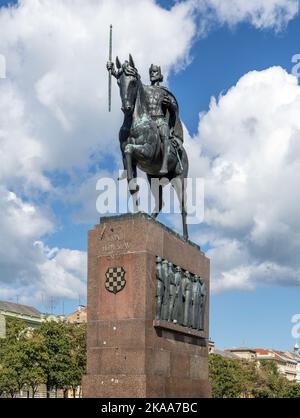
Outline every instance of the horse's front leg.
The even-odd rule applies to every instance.
[[[133,157],[134,147],[136,147],[132,144],[127,144],[124,152],[125,154],[127,170],[127,178],[129,190],[133,200],[133,208],[134,212],[138,212],[139,210],[139,200],[138,195],[139,187],[136,182],[137,174],[137,168],[136,164],[133,164]]]
[[[178,197],[181,209],[182,220],[183,230],[183,236],[185,240],[188,240],[187,213],[186,204],[187,199],[186,188],[185,179],[182,174],[181,176],[173,178],[171,183],[175,190]]]
[[[129,185],[130,190],[136,191],[138,188],[135,181],[133,181],[136,176],[135,174],[134,176],[133,161],[133,157],[135,160],[139,160],[139,157],[144,156],[145,148],[147,148],[143,145],[127,144],[124,151],[125,155],[126,164],[127,170],[127,178]]]
[[[126,164],[127,172],[127,179],[129,187],[130,192],[136,192],[136,184],[134,180],[133,158],[134,147],[136,147],[132,144],[127,144],[124,151]]]
[[[151,214],[151,216],[155,219],[157,218],[162,209],[164,205],[163,198],[163,187],[164,185],[160,179],[153,176],[147,175],[148,180],[151,192],[154,198],[155,206]]]
[[[127,179],[127,167],[126,158],[124,154],[125,153],[122,153],[123,169],[123,170],[120,175],[119,174],[118,181],[120,181],[126,179]]]
[[[125,119],[119,133],[119,140],[122,158],[123,164],[123,171],[118,178],[119,182],[120,181],[127,178],[127,168],[126,157],[124,152],[128,139],[130,135],[130,129]]]

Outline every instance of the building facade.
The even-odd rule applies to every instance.
[[[288,357],[292,359],[297,362],[296,371],[296,380],[299,384],[300,382],[300,355],[299,346],[300,345],[296,344],[295,345],[293,352],[290,352],[286,351],[285,354]]]
[[[250,348],[233,348],[231,349],[227,349],[224,351],[235,355],[240,359],[248,361],[256,361],[259,365],[261,360],[271,360],[275,362],[277,366],[278,370],[287,380],[292,381],[297,381],[297,376],[299,373],[300,359],[299,355],[299,364],[295,357],[292,353],[277,351],[272,349]]]
[[[66,317],[66,321],[73,323],[86,323],[87,321],[87,307],[83,305],[79,305],[78,309],[74,312],[67,316]]]
[[[234,349],[225,349],[226,354],[227,353],[230,353],[236,356],[237,358],[242,359],[247,361],[251,361],[256,359],[256,354],[255,350],[247,348],[238,348]]]
[[[12,318],[24,321],[29,327],[34,328],[39,327],[43,319],[41,313],[35,308],[24,305],[8,302],[0,301],[0,338],[5,338],[6,334],[6,323],[8,318]]]

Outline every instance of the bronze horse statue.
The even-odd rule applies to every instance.
[[[142,84],[140,77],[130,54],[129,59],[122,65],[117,57],[116,64],[118,71],[116,78],[119,87],[122,104],[122,110],[124,114],[124,120],[119,134],[119,138],[124,167],[124,173],[127,177],[130,192],[133,197],[135,211],[138,210],[138,187],[136,183],[137,173],[137,167],[146,173],[155,202],[155,208],[151,216],[156,218],[163,207],[163,195],[162,190],[164,185],[170,182],[174,188],[179,199],[182,217],[183,233],[184,238],[188,239],[187,217],[186,204],[186,180],[189,166],[187,154],[183,146],[178,146],[179,141],[173,129],[173,137],[170,138],[170,144],[168,156],[168,170],[167,174],[160,174],[160,170],[162,165],[163,154],[162,143],[157,125],[149,113],[149,103],[147,91],[150,87]],[[159,186],[153,190],[153,179],[159,180]]]

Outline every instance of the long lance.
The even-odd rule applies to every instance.
[[[108,86],[108,109],[110,113],[111,111],[111,94],[112,80],[112,76],[111,71],[109,71]],[[111,24],[110,26],[110,30],[109,47],[109,62],[112,62],[112,30],[113,28]]]

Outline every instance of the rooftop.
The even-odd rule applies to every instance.
[[[241,347],[239,348],[232,348],[226,349],[223,351],[230,352],[250,352],[254,354],[256,354],[256,353],[255,349],[245,347]]]
[[[18,314],[30,316],[35,317],[40,317],[42,313],[35,308],[28,306],[20,304],[9,302],[4,301],[0,301],[0,311],[4,311]]]
[[[241,359],[238,356],[233,353],[230,352],[225,350],[226,351],[222,351],[218,349],[215,349],[213,353],[211,354],[219,355],[225,358],[232,359]]]
[[[272,352],[269,350],[259,348],[255,348],[254,350],[257,354],[266,356],[271,355],[272,355]]]

